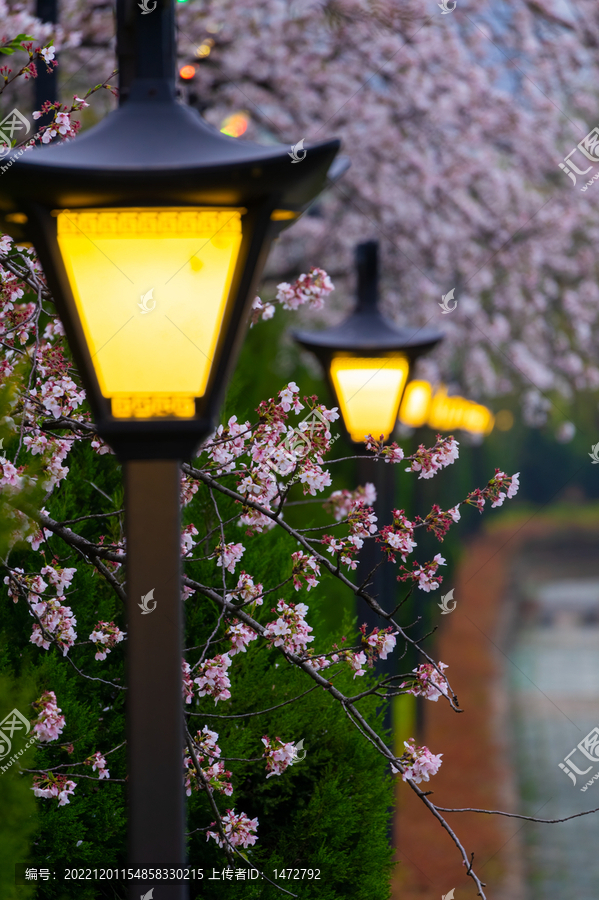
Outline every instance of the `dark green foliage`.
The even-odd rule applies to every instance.
[[[32,889],[26,887],[16,888],[14,884],[14,864],[27,858],[31,838],[38,824],[35,799],[31,790],[28,776],[20,774],[19,769],[31,766],[35,752],[33,747],[24,750],[29,738],[15,732],[10,754],[0,762],[0,896],[5,900],[32,897]],[[6,676],[0,676],[0,721],[15,708],[27,718],[29,714],[29,704],[35,696],[35,686],[22,679],[19,683]],[[22,755],[9,764],[11,758],[23,749]],[[6,769],[3,773],[2,766]]]

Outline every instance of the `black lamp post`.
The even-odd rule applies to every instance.
[[[71,142],[35,149],[13,163],[0,181],[0,224],[14,238],[33,242],[40,257],[100,432],[123,462],[126,489],[128,680],[129,864],[136,868],[181,868],[184,863],[183,741],[181,647],[179,460],[189,457],[211,430],[225,385],[243,339],[250,307],[272,240],[304,210],[323,187],[340,142],[333,140],[309,146],[303,162],[292,165],[287,146],[265,147],[221,135],[190,108],[175,102],[174,0],[157,0],[156,10],[144,15],[134,0],[117,3],[118,42],[124,103],[99,124]],[[185,885],[162,885],[162,900],[185,900]],[[140,611],[140,600],[153,589],[156,606],[151,614]],[[137,899],[144,892],[139,884],[130,894]]]
[[[45,101],[52,102],[58,100],[58,94],[57,73],[56,69],[49,72],[43,64],[37,65],[37,76],[34,81],[35,89],[35,107],[39,110]],[[47,23],[56,24],[58,20],[58,4],[57,0],[36,0],[36,15],[42,22]]]
[[[357,246],[355,253],[357,276],[357,306],[353,313],[339,325],[317,332],[298,332],[293,335],[298,343],[315,354],[323,365],[331,389],[339,405],[344,425],[350,440],[358,450],[367,434],[387,440],[395,425],[410,368],[417,358],[432,349],[444,336],[433,329],[398,328],[381,314],[378,308],[378,242],[371,241]],[[377,500],[374,506],[379,528],[391,522],[391,512],[395,505],[395,469],[393,464],[388,464],[363,456],[358,461],[358,483],[373,482],[377,492]],[[386,562],[374,541],[366,541],[360,552],[357,576],[361,584],[380,562],[370,588],[383,607],[392,608],[397,586],[393,567]],[[358,609],[359,623],[366,622],[369,629],[385,625],[361,598]],[[392,658],[377,662],[377,671],[382,678],[394,674]],[[385,723],[389,726],[391,721],[389,712]]]

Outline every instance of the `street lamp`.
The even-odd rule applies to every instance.
[[[400,423],[416,428],[426,425],[433,430],[442,431],[454,431],[460,429],[475,435],[489,435],[493,429],[496,420],[492,413],[486,406],[476,403],[458,395],[448,395],[446,387],[442,384],[438,386],[433,396],[432,386],[426,381],[417,380],[409,382],[406,387],[399,414]]]
[[[412,364],[418,357],[432,349],[442,339],[442,334],[433,329],[400,328],[384,317],[378,309],[378,242],[372,241],[357,245],[355,253],[357,276],[357,306],[353,313],[339,325],[317,332],[298,332],[293,335],[299,344],[314,353],[322,364],[330,386],[339,406],[345,428],[352,442],[360,445],[369,433],[378,438],[388,439],[395,425],[402,397]]]
[[[0,225],[17,240],[31,241],[37,249],[100,433],[124,463],[127,551],[129,865],[135,869],[184,867],[183,723],[181,694],[180,483],[179,459],[188,458],[211,430],[228,377],[243,339],[250,307],[272,240],[301,214],[322,189],[339,146],[338,140],[309,145],[300,165],[292,165],[287,146],[264,147],[221,134],[175,98],[174,0],[158,0],[153,16],[140,13],[134,0],[117,0],[117,36],[122,106],[74,141],[33,150],[12,164],[0,181]],[[166,884],[159,889],[164,900],[185,900],[187,887]],[[140,602],[151,590],[156,604],[151,614],[140,613]],[[137,899],[143,886],[136,885],[130,894]]]
[[[417,358],[432,349],[444,336],[434,329],[399,328],[383,316],[378,308],[378,242],[371,241],[357,245],[355,253],[357,276],[357,305],[355,310],[342,324],[317,332],[300,332],[293,335],[299,344],[315,354],[323,366],[330,386],[340,409],[343,423],[351,441],[362,448],[366,434],[386,441],[394,428],[411,367]],[[374,482],[378,498],[374,505],[379,528],[390,523],[395,501],[395,467],[361,455],[358,460],[358,483]],[[391,607],[396,604],[385,601],[395,596],[397,584],[393,567],[386,561],[373,540],[364,543],[359,555],[358,582],[362,584],[375,569],[370,589],[381,605]],[[366,622],[369,629],[386,625],[361,598],[358,602],[359,623]],[[386,661],[379,660],[376,667],[381,678],[394,674],[393,661],[390,656]],[[391,715],[389,706],[384,724],[391,726]]]

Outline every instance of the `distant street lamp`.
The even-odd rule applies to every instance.
[[[175,98],[174,0],[161,0],[153,15],[141,14],[132,0],[118,0],[117,32],[122,105],[96,126],[70,142],[32,150],[13,164],[0,181],[0,224],[17,239],[32,241],[39,255],[101,435],[124,463],[126,495],[128,651],[129,867],[180,869],[184,864],[183,724],[181,691],[180,502],[180,460],[188,458],[211,431],[226,383],[244,336],[249,310],[272,240],[304,210],[323,187],[340,142],[327,140],[309,147],[301,165],[292,165],[287,146],[265,147],[224,136]],[[159,894],[165,900],[183,900],[188,894],[185,885],[162,885]],[[141,615],[139,604],[151,590],[156,604],[152,614]],[[139,884],[130,895],[140,897]]]
[[[396,326],[382,315],[378,308],[378,242],[371,241],[357,246],[355,253],[357,276],[357,306],[353,313],[339,325],[317,332],[298,332],[293,335],[298,344],[314,353],[323,365],[329,384],[339,406],[344,425],[351,441],[362,449],[366,434],[386,441],[395,427],[402,398],[412,364],[441,340],[443,335],[435,330]],[[395,501],[394,466],[363,456],[358,461],[358,483],[373,482],[377,492],[375,507],[379,527],[390,523]],[[383,562],[376,571],[370,589],[384,607],[393,608],[397,587],[394,570],[390,564]],[[362,582],[384,557],[373,540],[365,542],[359,557],[358,580]],[[363,600],[359,600],[359,623],[366,622],[369,629],[385,625]],[[394,674],[391,656],[386,661],[378,660],[377,669],[381,677]]]
[[[417,358],[432,349],[443,338],[441,333],[431,329],[397,327],[382,315],[378,308],[378,242],[371,241],[357,245],[355,253],[357,276],[357,306],[353,313],[339,325],[316,332],[298,332],[293,335],[298,343],[315,354],[322,364],[333,393],[337,400],[345,428],[352,442],[360,444],[370,432],[377,440],[382,436],[386,441],[395,427],[401,401],[411,366]]]
[[[463,430],[475,435],[489,435],[493,429],[496,419],[486,406],[470,401],[460,395],[448,395],[445,385],[439,385],[433,395],[432,387],[427,381],[415,380],[407,384],[399,413],[400,423],[416,428],[426,425],[434,431],[449,431]]]

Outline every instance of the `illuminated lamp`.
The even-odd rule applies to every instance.
[[[432,399],[432,388],[429,382],[422,380],[413,380],[408,383],[405,390],[399,414],[399,420],[405,425],[416,428],[426,424],[428,417]]]
[[[358,277],[357,304],[355,311],[340,325],[317,332],[299,332],[293,335],[298,344],[314,353],[322,364],[339,407],[345,428],[352,442],[361,444],[367,434],[387,440],[394,427],[411,365],[419,356],[433,348],[443,338],[440,333],[431,329],[399,328],[381,314],[378,308],[378,243],[371,241],[357,246],[355,259]]]

